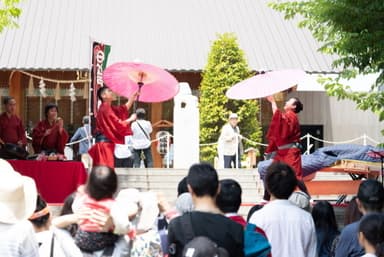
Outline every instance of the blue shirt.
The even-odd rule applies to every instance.
[[[359,257],[363,255],[364,255],[365,251],[364,250],[360,245],[358,239],[358,232],[360,221],[361,220],[358,221],[350,224],[345,227],[342,231],[336,248],[335,257]]]
[[[87,135],[89,132],[89,125],[84,125],[83,127],[79,127],[76,131],[75,133],[70,140],[70,142],[73,142],[87,137]],[[79,144],[79,149],[78,154],[80,155],[88,152],[89,146],[89,140],[82,140]]]

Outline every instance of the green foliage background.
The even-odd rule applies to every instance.
[[[228,117],[231,112],[236,112],[239,116],[240,120],[239,125],[241,133],[244,137],[256,142],[260,142],[262,134],[261,127],[257,119],[259,112],[259,103],[255,100],[248,100],[244,101],[228,99],[225,95],[228,88],[241,81],[255,74],[251,72],[243,52],[239,47],[235,35],[231,33],[227,33],[219,35],[217,40],[213,42],[208,58],[207,64],[203,71],[200,89],[200,144],[206,144],[217,143],[221,128],[228,121]],[[217,156],[217,145],[213,144],[200,147],[200,159],[203,161],[213,162],[215,156]],[[243,140],[244,149],[252,145],[247,141]]]
[[[299,27],[304,27],[309,29],[312,33],[315,39],[322,43],[321,52],[337,56],[339,58],[332,64],[337,68],[341,68],[341,73],[336,79],[324,78],[320,80],[325,86],[329,95],[338,97],[338,99],[349,99],[355,102],[360,110],[370,110],[378,115],[380,121],[384,120],[384,0],[359,1],[345,0],[307,0],[305,1],[276,1],[270,4],[271,7],[284,13],[287,20],[299,15],[300,20]],[[340,83],[340,79],[345,78],[353,78],[358,74],[368,74],[370,73],[378,73],[379,75],[375,84],[371,86],[369,92],[352,92],[349,86]]]
[[[19,0],[0,0],[0,33],[2,32],[5,27],[17,27],[17,23],[16,22],[21,13],[21,10],[15,6],[21,1]]]

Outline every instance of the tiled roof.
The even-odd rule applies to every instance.
[[[218,33],[233,32],[237,37],[240,48],[244,50],[250,67],[255,70],[273,70],[285,68],[301,68],[308,72],[330,72],[335,70],[330,66],[334,58],[318,53],[319,45],[307,30],[297,28],[297,21],[285,21],[282,14],[268,7],[267,0],[23,0],[21,4],[22,12],[18,29],[5,29],[0,35],[0,69],[88,69],[90,60],[90,40],[95,39],[112,45],[108,64],[120,61],[132,61],[136,59],[174,71],[191,70],[202,70],[206,64],[209,50]]]

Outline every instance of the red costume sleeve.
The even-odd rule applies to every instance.
[[[266,152],[269,153],[277,150],[277,147],[287,144],[300,141],[300,127],[299,122],[297,116],[294,112],[290,111],[283,113],[279,110],[276,110],[272,118],[270,126],[267,134],[267,138],[269,143]]]
[[[63,131],[59,131],[59,127],[55,124],[51,126],[47,120],[44,120],[39,122],[32,132],[32,145],[34,149],[35,153],[39,153],[43,150],[54,150],[59,153],[64,154],[64,149],[69,137],[68,132],[64,129],[61,130]],[[44,135],[47,129],[51,129],[51,133],[45,137]]]
[[[126,135],[132,135],[130,124],[128,124],[124,121],[128,118],[129,113],[125,105],[117,106],[112,106],[107,103],[102,103],[99,109],[97,119],[97,126],[98,130],[110,140],[115,143],[124,144],[124,139]]]
[[[24,127],[20,118],[19,118],[15,115],[8,117],[6,113],[4,113],[0,115],[0,138],[6,143],[10,143],[17,144],[20,140],[24,146],[27,144],[26,136]]]
[[[34,129],[33,128],[32,135],[32,145],[35,153],[40,153],[42,149],[41,147],[42,143],[42,142],[46,128],[45,129],[44,121],[40,121]]]

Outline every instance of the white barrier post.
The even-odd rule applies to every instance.
[[[166,166],[168,169],[170,165],[170,135],[169,132],[166,136],[167,142],[167,147],[166,145],[167,149],[166,147],[167,151],[167,155]]]
[[[306,151],[308,155],[310,152],[310,146],[311,148],[310,143],[310,138],[311,136],[308,132],[306,135],[307,150],[308,151]]]

